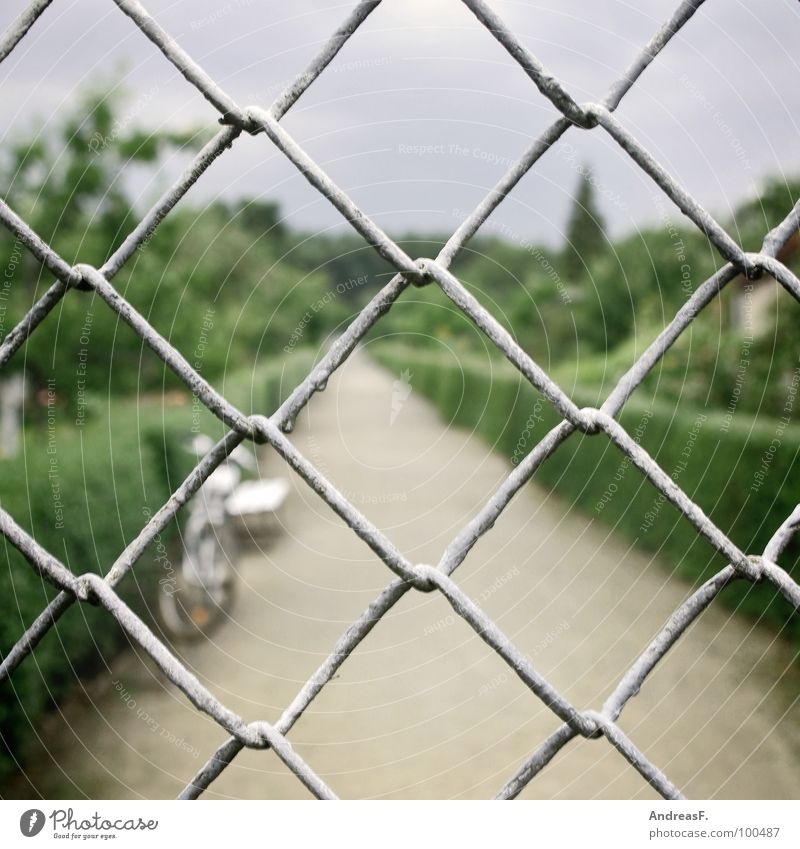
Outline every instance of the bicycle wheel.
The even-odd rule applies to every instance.
[[[234,565],[237,554],[238,546],[235,534],[228,524],[214,525],[207,521],[199,531],[191,551],[184,549],[181,567],[176,570],[173,582],[162,583],[159,588],[158,607],[160,623],[171,637],[185,640],[198,639],[208,635],[224,618],[233,603],[236,575]]]

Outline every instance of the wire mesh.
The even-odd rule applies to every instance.
[[[782,523],[761,555],[748,557],[727,536],[614,418],[634,391],[703,308],[737,275],[770,276],[800,301],[800,280],[776,257],[800,224],[800,204],[765,237],[760,252],[746,253],[715,219],[670,175],[614,115],[616,108],[653,60],[705,1],[684,0],[599,102],[577,104],[559,79],[549,72],[484,0],[461,0],[518,64],[559,114],[455,231],[435,259],[410,257],[342,191],[279,123],[381,1],[360,1],[311,62],[268,108],[239,105],[182,49],[137,0],[113,1],[219,114],[220,129],[181,176],[154,205],[101,268],[68,264],[1,199],[0,220],[56,280],[0,345],[1,369],[63,297],[81,297],[70,290],[92,290],[150,347],[204,405],[229,429],[125,548],[103,577],[93,573],[75,575],[0,509],[0,531],[40,575],[60,590],[2,660],[0,682],[5,681],[72,604],[89,602],[103,607],[199,710],[209,715],[230,735],[182,791],[181,798],[198,798],[244,748],[272,749],[313,795],[327,800],[336,794],[291,747],[286,735],[338,669],[398,600],[411,590],[442,593],[453,609],[563,723],[533,752],[499,790],[497,798],[514,799],[573,737],[604,739],[664,798],[683,799],[681,791],[616,724],[628,700],[638,692],[656,665],[725,586],[736,580],[771,582],[796,609],[800,607],[800,586],[776,562],[800,523],[800,506]],[[270,415],[244,415],[203,378],[111,284],[114,277],[216,159],[232,147],[241,134],[265,135],[368,243],[398,271],[366,305],[284,403]],[[238,444],[245,440],[269,444],[397,576],[346,631],[274,725],[264,721],[247,722],[215,698],[114,591],[145,550]],[[605,131],[714,245],[727,264],[699,286],[598,408],[580,409],[448,269],[454,258],[519,181],[566,132]],[[437,566],[412,563],[331,484],[285,436],[297,415],[408,286],[437,285],[550,403],[562,419],[525,457],[445,550]],[[514,495],[574,431],[611,440],[729,563],[698,589],[677,609],[598,710],[577,708],[558,692],[451,577],[479,539],[487,533]],[[35,0],[0,39],[0,62],[12,52],[53,0]]]

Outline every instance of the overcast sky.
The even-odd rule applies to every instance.
[[[364,210],[392,235],[412,229],[450,232],[530,143],[557,115],[552,106],[459,0],[385,0],[284,119],[284,125]],[[709,0],[645,73],[618,110],[619,118],[708,209],[722,218],[742,199],[752,195],[767,174],[800,174],[798,122],[800,115],[800,5],[794,0]],[[5,140],[25,131],[47,131],[86,84],[107,88],[120,79],[130,92],[126,108],[131,121],[150,126],[215,125],[217,115],[110,0],[56,0],[0,69],[0,119]],[[269,105],[355,5],[324,0],[172,0],[145,0],[144,6],[239,103]],[[492,0],[492,4],[539,59],[562,79],[577,101],[598,100],[677,5],[677,0],[550,0],[546,2]],[[654,186],[599,128],[590,133],[574,129],[540,161],[495,214],[495,223],[519,237],[559,243],[582,162],[593,168],[603,213],[614,235],[660,218]],[[279,201],[288,220],[305,229],[334,228],[342,220],[263,136],[240,139],[189,194],[197,203],[218,195],[258,197]],[[135,183],[142,201],[150,201],[186,161],[174,156],[151,181]],[[20,0],[3,0],[0,23],[4,29],[26,4]]]

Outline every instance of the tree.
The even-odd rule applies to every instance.
[[[605,252],[607,244],[603,220],[597,208],[595,197],[594,181],[591,171],[585,167],[581,167],[577,190],[567,225],[566,241],[562,254],[561,263],[566,281],[570,284],[592,272],[591,263]]]
[[[200,142],[195,133],[146,132],[129,125],[131,121],[119,117],[122,95],[107,97],[89,90],[59,124],[47,133],[19,140],[0,161],[0,178],[5,189],[4,200],[69,263],[84,262],[99,268],[137,222],[124,185],[126,169],[151,166],[166,147],[197,148]],[[69,292],[8,365],[8,371],[24,371],[32,396],[47,387],[74,410],[78,391],[100,390],[109,386],[108,367],[113,350],[135,365],[141,342],[117,332],[117,319],[105,305],[100,306],[94,293]],[[3,229],[0,235],[0,262],[3,267],[3,310],[0,337],[9,331],[54,281],[14,235]],[[114,282],[119,286],[124,274]]]
[[[218,381],[230,370],[283,356],[289,343],[316,345],[351,314],[346,282],[333,281],[327,268],[302,267],[303,239],[296,251],[289,251],[298,236],[287,231],[277,205],[258,198],[194,206],[186,199],[164,219],[113,279],[113,285],[207,380]],[[120,99],[88,93],[46,137],[21,140],[0,163],[0,179],[8,188],[4,198],[68,263],[85,262],[99,268],[137,223],[141,212],[134,208],[129,191],[132,179],[147,180],[146,170],[168,147],[194,152],[204,140],[196,133],[153,133],[133,128],[123,115]],[[69,291],[9,363],[7,371],[24,372],[32,399],[55,395],[57,407],[69,410],[69,419],[107,394],[126,395],[182,386],[160,358],[93,292]],[[0,339],[12,329],[53,279],[9,232],[0,230]],[[42,409],[36,404],[34,418],[42,419]]]

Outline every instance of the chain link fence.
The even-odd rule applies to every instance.
[[[360,1],[306,69],[267,107],[239,105],[182,49],[137,0],[113,0],[119,8],[220,114],[221,128],[175,184],[156,203],[103,266],[69,265],[1,200],[0,220],[54,276],[56,280],[0,345],[1,369],[62,298],[81,298],[80,291],[93,291],[149,346],[228,429],[102,577],[91,572],[77,576],[27,534],[6,511],[0,509],[0,532],[22,553],[32,568],[61,591],[22,635],[0,664],[0,682],[4,682],[74,602],[100,604],[149,655],[198,710],[207,713],[230,735],[186,786],[180,797],[198,798],[244,748],[272,749],[314,796],[328,800],[336,794],[292,748],[286,735],[319,692],[393,605],[409,591],[442,593],[452,607],[563,723],[533,752],[499,790],[498,798],[513,799],[574,737],[606,740],[665,798],[683,799],[680,789],[623,733],[616,720],[657,664],[724,587],[734,581],[771,582],[796,609],[800,607],[800,585],[776,562],[800,523],[800,506],[782,523],[761,555],[747,555],[729,539],[615,419],[625,402],[700,311],[739,273],[753,280],[767,273],[800,301],[800,280],[776,258],[800,224],[800,202],[780,225],[765,235],[761,251],[748,254],[670,175],[615,116],[614,111],[651,62],[702,5],[703,0],[684,0],[600,102],[578,104],[483,0],[462,0],[560,114],[459,226],[435,259],[410,257],[343,193],[279,123],[381,1]],[[213,388],[113,287],[113,278],[212,163],[245,134],[266,136],[397,272],[357,316],[308,375],[272,415],[244,415]],[[348,629],[274,725],[264,721],[246,721],[217,700],[114,592],[136,561],[224,459],[243,440],[269,444],[397,576]],[[696,290],[598,408],[580,409],[448,270],[454,258],[519,181],[566,132],[605,131],[714,245],[727,263]],[[502,352],[563,419],[527,455],[448,546],[437,566],[411,563],[286,438],[296,416],[350,354],[362,338],[409,286],[436,285]],[[598,709],[579,709],[561,695],[452,578],[454,572],[536,470],[576,431],[610,440],[729,562],[678,608]],[[12,52],[53,0],[36,0],[21,14],[0,41],[0,62]]]

